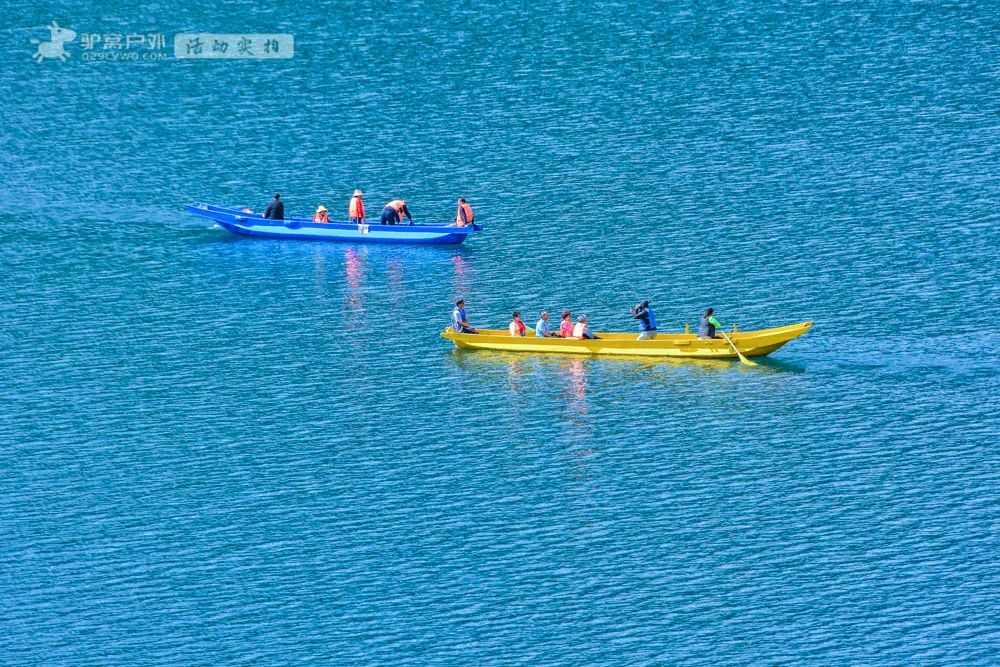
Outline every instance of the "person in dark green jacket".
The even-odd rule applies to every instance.
[[[716,328],[723,328],[718,319],[714,316],[714,312],[713,308],[708,308],[705,312],[701,319],[698,333],[698,337],[702,339],[713,339],[718,337],[716,334]]]

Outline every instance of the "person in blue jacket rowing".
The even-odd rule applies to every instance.
[[[649,300],[645,300],[632,308],[631,311],[633,318],[639,321],[640,325],[640,333],[636,340],[650,340],[656,338],[657,325],[654,311],[651,309]]]

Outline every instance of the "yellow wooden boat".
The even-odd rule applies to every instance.
[[[533,330],[529,328],[525,337],[512,337],[506,329],[478,329],[478,334],[458,334],[448,326],[440,336],[454,342],[459,348],[521,352],[592,355],[597,356],[634,356],[700,359],[736,359],[737,355],[725,338],[699,339],[696,334],[684,333],[658,332],[656,339],[639,341],[636,333],[596,332],[598,339],[592,340],[535,337]],[[810,321],[781,327],[749,331],[738,331],[727,335],[745,357],[758,357],[767,355],[808,331],[814,322]]]

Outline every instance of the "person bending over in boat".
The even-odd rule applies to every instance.
[[[655,339],[657,330],[655,314],[651,308],[648,299],[633,307],[631,311],[633,318],[640,321],[640,332],[636,340],[648,340]]]
[[[508,327],[511,336],[525,337],[526,333],[526,326],[522,320],[519,311],[514,311],[512,315],[512,320]]]
[[[700,321],[698,334],[698,338],[703,339],[710,339],[719,338],[716,334],[716,328],[723,328],[718,319],[714,315],[714,310],[710,307],[705,312]]]
[[[455,223],[457,227],[463,227],[471,225],[474,226],[474,213],[471,207],[467,202],[465,198],[458,198],[458,208]]]
[[[366,217],[363,201],[363,193],[360,189],[356,189],[352,197],[349,202],[348,213],[348,217],[351,222],[358,225],[363,224]]]
[[[284,220],[284,205],[280,198],[280,193],[276,193],[272,201],[268,205],[265,210],[263,216],[265,219]]]
[[[588,322],[585,315],[580,315],[575,326],[574,326],[572,338],[577,339],[595,339],[598,338],[587,331],[588,326]]]
[[[317,208],[312,218],[312,222],[323,223],[329,223],[328,210],[324,205],[320,204]]]
[[[404,215],[408,218],[410,226],[414,223],[412,217],[405,200],[393,200],[388,202],[381,212],[380,224],[387,225],[394,225],[401,222]]]
[[[562,317],[558,334],[561,338],[572,338],[573,336],[574,327],[571,316],[571,312],[567,309],[563,309],[561,317]]]
[[[558,337],[561,335],[557,332],[553,331],[549,322],[549,313],[546,311],[541,311],[540,318],[536,324],[535,329],[535,337]]]
[[[464,299],[460,299],[456,302],[456,306],[452,313],[452,327],[455,333],[468,333],[475,334],[479,332],[468,323]]]

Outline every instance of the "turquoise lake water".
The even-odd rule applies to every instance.
[[[1000,334],[1000,215],[1000,5],[988,2],[904,3],[331,3],[321,8],[245,3],[8,2],[4,4],[0,158],[0,663],[13,665],[194,664],[997,664],[1000,660]],[[632,330],[628,306],[651,299],[663,328],[679,329],[713,305],[724,323],[750,329],[815,319],[815,328],[753,369],[730,363],[653,362],[459,352],[438,337],[460,295],[474,324],[503,327],[517,308],[532,325],[540,308],[586,313],[596,330]],[[468,196],[487,231],[460,248],[381,247],[238,239],[182,212],[186,201],[260,207],[278,190],[295,213],[323,203],[339,215],[355,187],[364,188],[370,214],[389,198],[407,198],[418,222],[450,221],[457,196]],[[205,61],[173,58],[172,35],[185,32],[294,34],[291,59]],[[83,35],[165,34],[164,60],[92,61]],[[31,58],[52,19],[78,33],[66,62]]]

